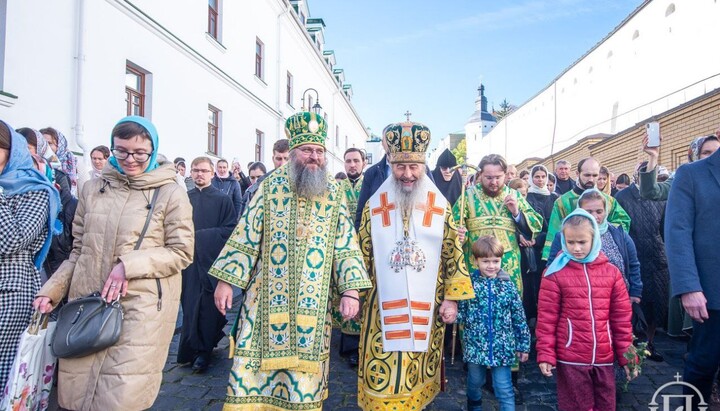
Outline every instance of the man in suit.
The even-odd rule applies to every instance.
[[[697,388],[707,402],[710,398],[714,373],[720,363],[720,347],[717,343],[720,339],[720,277],[717,272],[720,265],[720,256],[715,245],[720,228],[720,221],[717,217],[717,211],[720,204],[720,149],[708,158],[680,167],[677,171],[669,195],[666,212],[665,237],[672,291],[672,295],[680,297],[684,308],[693,320],[693,334],[685,367],[683,380]],[[697,409],[700,399],[692,388],[684,387],[684,394],[693,396],[693,409]]]

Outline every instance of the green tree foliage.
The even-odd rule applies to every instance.
[[[516,109],[516,107],[512,105],[505,99],[502,101],[499,106],[501,108],[493,113],[496,118],[498,122],[503,118],[510,114],[510,113]]]
[[[464,139],[460,141],[460,143],[454,148],[456,149],[451,150],[456,159],[458,164],[462,164],[465,162],[467,151],[466,144],[466,140]]]

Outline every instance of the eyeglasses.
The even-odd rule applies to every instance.
[[[212,170],[204,169],[199,169],[193,168],[192,170],[191,168],[191,173],[200,173],[205,174],[212,173]]]
[[[113,149],[112,151],[115,158],[119,160],[126,160],[130,156],[132,156],[134,160],[140,163],[144,163],[149,159],[153,152],[148,153],[142,152],[129,152],[117,149]]]
[[[315,149],[308,147],[303,147],[298,150],[301,152],[305,155],[308,156],[315,154],[319,157],[324,156],[325,152],[325,150],[320,148],[316,149]]]

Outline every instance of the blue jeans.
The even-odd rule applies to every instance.
[[[508,365],[504,367],[491,367],[492,378],[495,395],[500,405],[500,411],[515,411],[515,406],[514,395],[511,376],[511,369]],[[467,386],[468,411],[482,411],[482,388],[486,381],[486,372],[487,366],[478,364],[468,363]]]

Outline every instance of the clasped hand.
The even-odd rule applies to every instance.
[[[441,304],[439,309],[439,313],[443,322],[447,324],[451,324],[455,322],[457,317],[457,301],[445,300]]]

